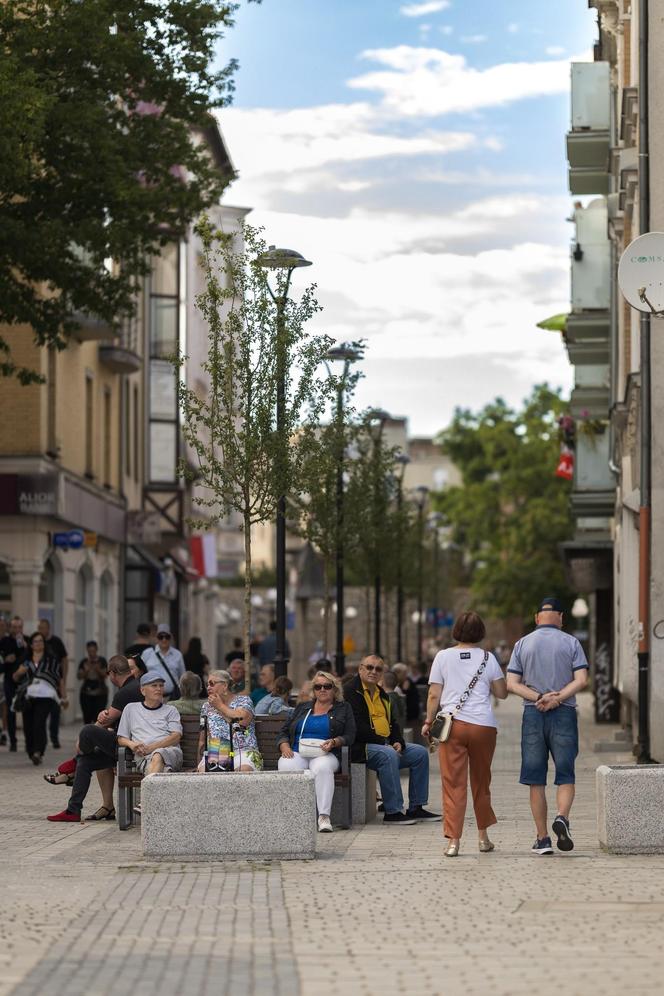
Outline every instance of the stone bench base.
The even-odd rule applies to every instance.
[[[306,771],[299,773],[279,773],[274,772],[207,774],[167,773],[144,778],[141,789],[141,819],[143,851],[146,856],[173,859],[191,857],[274,859],[314,859],[317,831],[314,777]]]
[[[376,818],[376,773],[368,769],[365,764],[357,763],[351,763],[351,793],[352,825],[364,824]],[[340,794],[335,792],[332,805],[331,820],[333,827],[345,823]]]
[[[664,765],[601,765],[596,771],[598,836],[601,847],[608,852],[618,854],[664,853]]]

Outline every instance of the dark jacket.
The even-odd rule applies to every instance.
[[[329,713],[330,725],[330,739],[338,737],[343,740],[342,746],[351,746],[355,739],[356,733],[354,716],[350,706],[344,701],[334,702]],[[298,723],[302,720],[313,706],[313,702],[304,702],[297,705],[292,715],[287,718],[282,727],[277,740],[277,746],[286,741],[292,747],[294,743]],[[341,749],[336,749],[331,752],[341,760]]]
[[[346,684],[344,691],[345,697],[352,709],[355,720],[356,732],[355,742],[351,752],[351,759],[355,762],[366,762],[366,744],[388,744],[400,743],[403,750],[405,746],[400,726],[393,715],[389,698],[382,688],[379,688],[380,697],[386,707],[388,719],[390,723],[390,732],[387,738],[377,735],[372,726],[370,719],[369,710],[364,695],[361,679],[357,676]]]

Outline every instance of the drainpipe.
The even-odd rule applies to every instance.
[[[638,763],[650,763],[649,698],[650,643],[650,597],[651,475],[651,394],[650,315],[644,312],[640,316],[640,472],[639,545],[639,616],[638,641]],[[639,0],[639,200],[639,235],[646,234],[650,229],[649,160],[649,91],[648,28],[649,0]]]

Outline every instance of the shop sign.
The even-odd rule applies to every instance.
[[[58,483],[58,474],[18,474],[17,479],[17,496],[18,510],[19,514],[36,515],[57,515]]]
[[[80,549],[85,544],[85,535],[83,530],[75,529],[67,531],[53,533],[52,538],[53,547],[64,549]]]

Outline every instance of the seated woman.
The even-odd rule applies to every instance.
[[[176,708],[181,715],[199,715],[204,702],[200,697],[202,688],[202,681],[198,674],[186,670],[179,680],[180,698],[172,700],[171,704]]]
[[[284,724],[277,741],[282,756],[278,762],[278,771],[299,771],[309,768],[314,776],[318,814],[318,832],[332,832],[330,816],[334,787],[334,775],[340,765],[342,747],[351,745],[355,739],[355,721],[351,707],[344,701],[341,685],[337,677],[330,673],[318,671],[312,679],[309,701],[298,704],[292,715]],[[305,756],[300,751],[301,738],[318,740],[318,745],[312,751],[320,751],[318,756]],[[312,747],[302,747],[310,755]]]
[[[253,704],[248,696],[231,692],[232,678],[225,669],[210,672],[207,684],[208,698],[201,708],[200,719],[199,755],[201,759],[197,770],[205,771],[205,763],[202,757],[203,751],[207,751],[208,766],[224,766],[229,763],[232,731],[233,770],[254,771],[262,769],[263,763],[258,747],[254,722]]]
[[[276,715],[284,713],[292,714],[294,708],[289,706],[288,702],[293,686],[293,682],[286,676],[279,676],[275,680],[272,692],[260,700],[255,707],[255,715]]]

